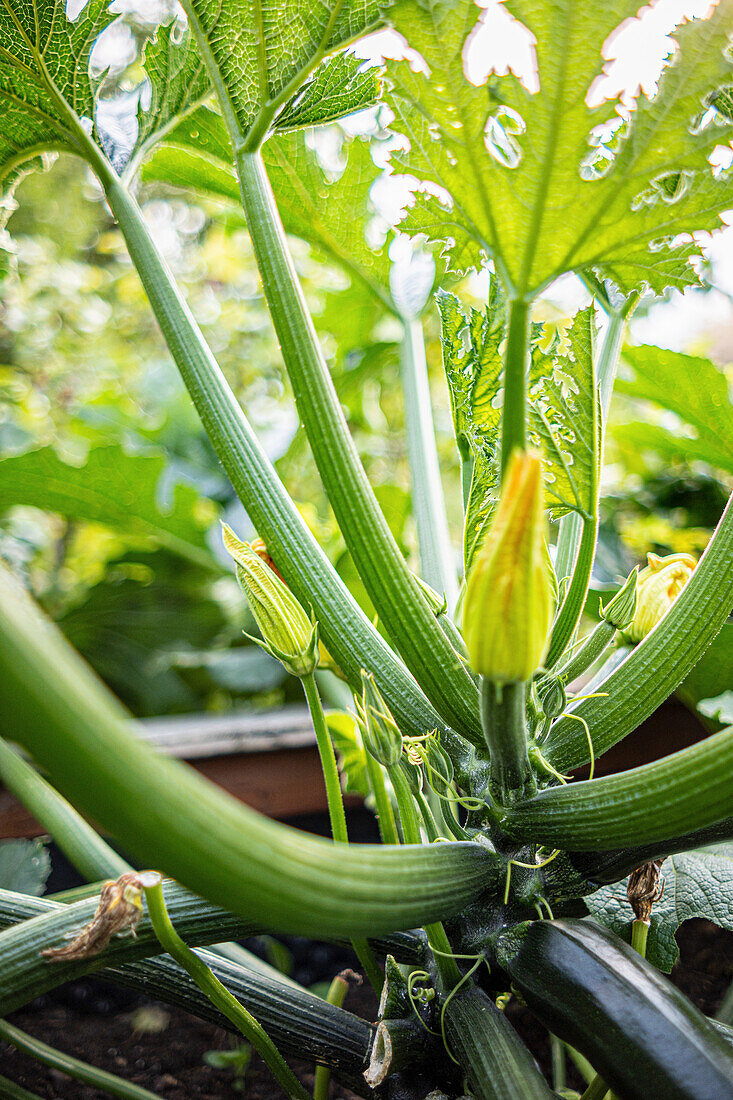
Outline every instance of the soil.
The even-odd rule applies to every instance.
[[[188,1014],[92,979],[83,979],[45,996],[9,1018],[11,1022],[49,1044],[144,1087],[165,1100],[221,1100],[243,1096],[250,1100],[282,1100],[283,1093],[256,1057],[240,1082],[231,1071],[213,1068],[203,1060],[208,1051],[229,1051],[235,1043],[229,1034]],[[682,956],[671,977],[706,1014],[714,1013],[733,976],[733,934],[700,919],[685,923],[677,934]],[[80,1084],[0,1043],[0,1072],[46,1100],[104,1100],[107,1094]],[[327,979],[348,963],[357,965],[345,949],[290,938],[286,943],[294,959],[294,977],[312,982]],[[545,1071],[549,1072],[549,1044],[546,1031],[526,1009],[511,1001],[506,1013]],[[345,1007],[362,1016],[374,1020],[377,1002],[368,987],[351,988]],[[139,1030],[141,1009],[153,1009],[152,1022],[163,1026],[156,1032]],[[313,1066],[293,1063],[294,1068],[307,1088],[313,1088]],[[332,1084],[332,1100],[353,1100],[353,1093]],[[582,1082],[569,1065],[568,1086],[581,1088]],[[249,947],[263,946],[248,940]]]

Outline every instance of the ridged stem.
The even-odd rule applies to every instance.
[[[483,728],[491,759],[490,792],[500,805],[510,805],[518,799],[530,797],[537,788],[528,755],[525,706],[525,683],[510,683],[500,684],[481,677],[481,704]]]
[[[608,696],[584,700],[572,711],[587,722],[597,758],[633,730],[661,704],[690,672],[724,624],[733,605],[733,495],[700,561],[668,613],[636,648],[596,689]],[[543,751],[555,768],[565,773],[587,762],[590,757],[585,731],[577,720],[562,718],[552,727]]]
[[[155,1094],[142,1087],[126,1081],[115,1075],[79,1060],[44,1043],[4,1020],[0,1020],[0,1039],[39,1062],[49,1067],[85,1084],[126,1100],[156,1100]]]
[[[459,1061],[473,1095],[479,1100],[551,1100],[554,1094],[544,1080],[528,1050],[505,1017],[482,990],[467,985],[458,990],[447,1002],[445,1008],[445,1030],[450,1050]]]
[[[228,384],[165,263],[155,247],[139,207],[95,145],[89,141],[88,158],[101,183],[160,328],[213,447],[236,492],[291,590],[305,607],[313,608],[327,647],[355,690],[360,685],[362,667],[374,672],[391,709],[404,731],[418,734],[435,725],[445,731],[446,745],[458,758],[470,748],[451,731],[432,708],[414,680],[364,614],[320,548],[286,492]]]
[[[143,958],[160,948],[146,915],[140,924],[138,940],[114,938],[104,954],[86,959],[50,963],[39,955],[39,949],[63,943],[64,935],[90,918],[95,906],[65,914],[66,907],[41,899],[0,891],[0,922],[22,921],[0,935],[3,965],[0,975],[0,1011],[7,1013],[32,1001],[38,994],[87,973],[99,973],[101,978],[142,992],[230,1030],[235,1028],[205,997],[176,962],[166,956]],[[284,980],[249,970],[204,950],[198,954],[232,993],[246,1002],[267,1028],[279,1047],[289,1055],[331,1066],[336,1078],[361,1094],[365,1091],[362,1075],[371,1043],[374,1028],[350,1013],[330,1007],[320,998]],[[179,930],[191,944],[223,935],[244,936],[258,929],[202,902],[193,902],[176,884],[165,884],[166,902]]]
[[[19,1085],[2,1075],[0,1075],[0,1097],[4,1100],[43,1100],[38,1094],[30,1091]]]
[[[403,320],[403,335],[401,345],[401,375],[408,458],[412,487],[412,507],[416,525],[421,572],[422,578],[437,591],[444,592],[450,612],[454,610],[458,594],[457,576],[451,545],[436,443],[422,321],[416,317]]]
[[[202,991],[212,1002],[237,1028],[248,1042],[255,1048],[287,1095],[292,1100],[310,1100],[310,1095],[297,1079],[268,1034],[257,1019],[226,988],[204,961],[193,952],[176,932],[166,908],[160,876],[156,876],[145,873],[143,880],[149,917],[161,945],[190,976]]]
[[[156,753],[136,735],[136,726],[15,580],[0,572],[0,708],[13,734],[53,776],[56,784],[76,807],[86,812],[144,864],[155,863],[198,894],[241,914],[277,929],[317,935],[375,936],[384,931],[413,927],[456,913],[497,876],[497,861],[479,845],[465,844],[407,847],[335,844],[297,831],[270,820],[231,798],[185,765]]]
[[[315,332],[291,258],[275,202],[260,152],[238,151],[236,158],[244,211],[270,312],[294,393],[296,404],[325,488],[345,540],[361,578],[388,633],[433,705],[458,732],[479,736],[478,705],[475,685],[439,626],[392,535],[368,481],[345,420]]]
[[[665,838],[708,827],[733,815],[733,784],[730,777],[733,764],[733,731],[733,726],[693,746],[649,764],[618,774],[544,790],[528,801],[517,803],[507,810],[501,826],[513,839],[565,849],[600,851],[614,847],[663,843]]]

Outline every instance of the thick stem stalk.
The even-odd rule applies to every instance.
[[[445,731],[446,747],[458,758],[471,753],[469,747],[440,719],[405,668],[366,617],[318,545],[287,494],[229,386],[151,238],[139,208],[99,150],[90,142],[87,157],[99,178],[167,344],[213,446],[237,494],[292,591],[304,606],[312,607],[329,650],[355,690],[361,682],[361,668],[368,668],[376,674],[389,706],[404,730],[418,734],[434,724]]]
[[[501,827],[514,839],[570,850],[602,851],[615,847],[661,843],[668,837],[704,828],[733,815],[733,785],[730,779],[733,762],[733,731],[732,727],[697,744],[655,762],[623,773],[545,790],[528,801],[517,803],[507,810]]]
[[[420,319],[412,318],[403,320],[404,329],[401,348],[401,371],[408,456],[412,485],[412,506],[416,524],[422,578],[437,591],[445,593],[449,610],[453,612],[458,595],[457,577],[451,546],[436,443],[422,323]]]
[[[566,664],[555,670],[555,675],[563,677],[565,683],[570,684],[595,663],[602,655],[613,640],[616,633],[616,628],[604,620],[599,623],[592,632]]]
[[[260,153],[239,151],[236,162],[245,214],[266,297],[296,401],[325,488],[352,557],[383,624],[433,704],[455,728],[477,738],[479,734],[478,705],[475,685],[439,626],[392,535],[368,481],[345,420],[316,335],[291,258],[276,205]]]
[[[230,797],[183,764],[156,753],[137,736],[135,724],[15,581],[0,570],[0,709],[13,734],[51,774],[68,799],[111,832],[142,863],[156,863],[196,893],[250,918],[301,934],[361,936],[415,926],[456,913],[497,876],[496,859],[476,844],[403,847],[335,844],[274,823]],[[337,908],[330,901],[334,895],[341,900]]]
[[[524,449],[526,445],[526,398],[529,356],[529,331],[530,303],[523,299],[514,299],[510,302],[504,366],[504,396],[502,413],[501,460],[502,477],[505,472],[513,449]]]
[[[491,763],[490,782],[490,792],[499,804],[508,806],[520,799],[530,797],[537,790],[528,754],[526,729],[525,696],[526,687],[524,683],[511,683],[499,684],[484,677],[481,682],[481,702],[484,733],[489,750]]]

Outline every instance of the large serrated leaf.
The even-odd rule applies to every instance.
[[[600,410],[592,353],[594,320],[592,308],[579,311],[563,339],[555,338],[545,351],[541,325],[534,330],[528,406],[529,440],[542,451],[544,456],[547,504],[552,514],[559,517],[572,511],[587,519],[596,513],[600,443]],[[443,361],[450,393],[455,431],[462,457],[471,467],[471,483],[466,509],[464,536],[464,558],[467,571],[486,533],[498,492],[498,458],[502,393],[502,353],[506,324],[504,302],[494,281],[485,313],[474,309],[466,316],[457,297],[444,293],[437,295],[442,324]]]
[[[662,896],[653,906],[647,946],[647,959],[664,972],[670,972],[680,953],[674,934],[683,921],[696,917],[703,917],[729,930],[733,930],[733,845],[719,846],[670,856],[662,865],[664,888]],[[602,889],[584,900],[593,918],[630,942],[633,912],[625,897],[625,884],[619,883]]]
[[[116,17],[109,13],[107,0],[90,0],[74,21],[67,20],[63,0],[23,0],[19,3],[0,0],[0,111],[4,120],[0,132],[0,191],[7,195],[29,164],[40,165],[40,155],[52,150],[64,150],[84,154],[83,136],[74,117],[86,119],[91,127],[94,116],[94,92],[89,75],[89,56],[96,37]]]
[[[365,69],[363,61],[352,55],[340,54],[319,66],[312,79],[301,88],[275,119],[274,128],[279,131],[322,125],[345,117],[375,105],[381,91],[376,69]]]
[[[675,33],[680,47],[652,99],[641,96],[629,122],[622,124],[614,101],[589,107],[589,89],[603,65],[602,49],[611,32],[639,9],[636,0],[615,4],[588,4],[578,0],[510,0],[505,7],[535,35],[540,90],[531,93],[511,74],[476,86],[464,76],[464,50],[480,16],[473,0],[399,0],[389,13],[396,27],[425,61],[425,67],[404,61],[391,67],[393,128],[408,138],[409,150],[399,162],[428,186],[408,215],[406,228],[445,244],[457,271],[481,264],[484,256],[492,257],[512,296],[534,295],[562,273],[595,268],[627,289],[645,283],[657,291],[696,280],[687,258],[698,250],[688,237],[680,242],[678,236],[719,227],[719,214],[733,202],[733,174],[713,171],[708,158],[731,122],[725,112],[707,111],[704,126],[699,123],[716,89],[731,82],[731,64],[726,49],[732,25],[733,0],[721,0],[708,20],[694,20]]]
[[[296,114],[304,95],[309,113],[317,111],[315,97],[307,89],[300,91],[310,75],[322,61],[377,24],[379,17],[378,0],[296,0],[286,5],[266,4],[259,0],[243,5],[240,0],[184,0],[183,6],[196,36],[226,116],[229,129],[243,137],[256,134],[256,145],[263,141],[281,113]],[[340,98],[347,114],[364,105],[363,86],[358,84],[355,109],[353,73],[343,66],[315,76],[316,90],[327,87],[332,104],[328,111],[329,120],[333,118],[333,103]],[[340,86],[333,79],[339,74]]]
[[[180,484],[175,487],[170,508],[162,499],[163,479],[166,463],[161,455],[130,455],[117,445],[92,448],[84,466],[72,466],[62,461],[51,446],[4,459],[0,465],[0,513],[16,505],[32,506],[77,520],[96,522],[120,531],[147,539],[209,569],[218,569],[206,543],[205,530],[212,518],[209,502],[203,502],[194,489]]]

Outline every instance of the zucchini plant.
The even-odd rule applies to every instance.
[[[145,86],[130,148],[112,144],[98,109],[100,79],[89,66],[93,43],[116,16],[96,0],[70,18],[60,0],[0,0],[0,175],[7,206],[19,176],[59,151],[83,158],[103,190],[167,344],[217,454],[264,545],[249,546],[228,528],[224,538],[267,649],[303,682],[323,762],[334,840],[320,840],[266,819],[145,745],[131,719],[2,566],[0,593],[1,734],[24,749],[49,779],[0,742],[0,774],[89,879],[90,888],[53,900],[0,890],[0,1011],[5,1014],[75,975],[99,970],[109,980],[149,990],[242,1034],[259,1050],[287,1096],[306,1094],[283,1058],[302,1053],[317,1063],[316,1100],[327,1097],[330,1074],[363,1095],[516,1098],[568,1095],[562,1066],[569,1045],[590,1069],[586,1097],[719,1099],[733,1095],[732,1037],[681,996],[663,974],[675,959],[674,930],[691,913],[733,926],[733,727],[643,768],[595,779],[596,758],[638,727],[696,665],[733,608],[733,510],[730,503],[699,562],[655,561],[623,581],[587,637],[577,639],[596,549],[605,423],[626,323],[639,298],[695,284],[698,234],[715,230],[733,201],[731,171],[710,160],[731,138],[733,0],[680,27],[656,91],[628,106],[589,94],[603,68],[603,45],[637,3],[582,4],[576,0],[507,0],[506,8],[535,38],[538,87],[532,91],[511,74],[478,82],[465,74],[464,57],[481,12],[471,0],[300,0],[277,8],[242,0],[181,0],[186,17],[161,26],[144,47]],[[140,174],[241,204],[297,410],[345,543],[378,617],[372,623],[319,547],[263,450],[154,243],[135,196]],[[285,229],[315,243],[403,327],[403,372],[422,577],[410,571],[366,478],[291,258]],[[375,170],[364,144],[355,142],[341,180],[329,185],[302,133],[382,103],[393,134],[392,171],[409,173],[415,191],[399,230],[435,255],[403,277],[364,242],[361,219]],[[323,1002],[224,941],[257,929],[350,940],[381,1001],[376,1025],[342,1009],[342,989]],[[383,844],[350,845],[332,745],[314,674],[324,646],[355,697],[349,764],[374,798]],[[449,543],[431,421],[421,317],[436,309],[464,489],[465,524],[460,566]],[[556,1075],[550,1086],[501,1011],[509,993],[521,997],[553,1036]],[[533,304],[562,275],[582,281],[589,301],[565,328],[534,320]],[[402,34],[413,52],[382,70],[361,65],[350,44],[385,24]],[[487,306],[471,309],[456,291],[468,271],[486,274]],[[129,868],[87,823],[82,812],[143,864],[178,880]],[[624,659],[605,662],[623,633],[635,643]],[[33,1043],[4,1027],[1,1036],[30,1050]],[[664,877],[674,876],[674,902],[661,898]],[[589,763],[590,779],[571,781],[569,770]],[[599,665],[590,692],[577,685]]]

